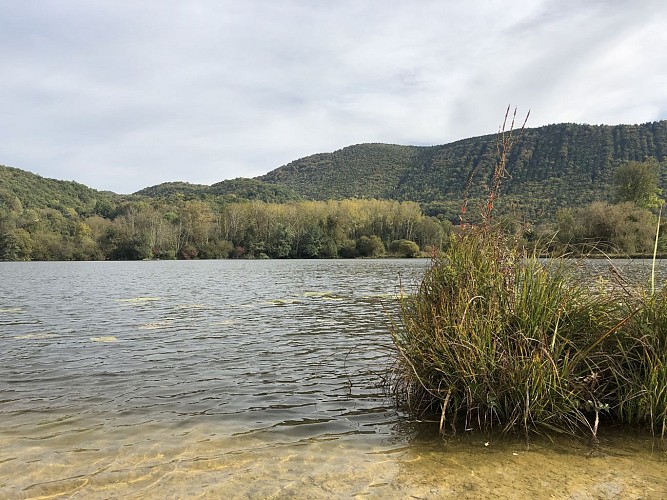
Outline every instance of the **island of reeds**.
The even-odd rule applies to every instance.
[[[514,140],[512,126],[506,132],[507,116],[498,138],[498,159],[480,224],[465,226],[451,238],[448,248],[436,256],[415,293],[401,296],[401,318],[392,328],[397,360],[393,385],[400,399],[413,413],[434,415],[441,431],[474,430],[529,434],[564,433],[596,437],[601,426],[621,424],[643,428],[663,438],[667,435],[667,289],[656,290],[655,282],[640,287],[628,285],[621,277],[602,285],[584,277],[571,260],[565,258],[541,259],[493,220],[492,211],[504,175],[507,158]]]

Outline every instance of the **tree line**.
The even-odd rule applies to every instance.
[[[540,250],[548,254],[572,253],[577,254],[603,253],[614,255],[648,255],[653,252],[658,225],[663,226],[660,216],[664,201],[660,198],[662,191],[659,187],[660,165],[653,157],[643,162],[631,161],[620,166],[614,173],[612,187],[612,202],[604,201],[596,201],[578,208],[560,209],[556,214],[556,221],[540,225],[531,236]],[[667,239],[665,235],[665,227],[661,227],[659,233],[658,250],[664,252],[667,248]]]
[[[16,193],[0,187],[0,260],[109,260],[255,258],[347,258],[392,255],[410,257],[441,251],[448,246],[450,235],[459,229],[448,217],[427,215],[416,202],[372,199],[273,202],[258,200],[236,200],[232,197],[189,197],[182,190],[162,196],[102,197],[86,192],[85,203],[54,202],[46,207],[26,201],[27,208]],[[619,255],[646,255],[652,253],[662,201],[660,185],[661,166],[654,158],[641,162],[629,161],[614,171],[610,201],[597,201],[574,208],[559,209],[553,219],[533,224],[506,211],[496,218],[497,223],[543,255],[604,253]],[[667,238],[661,236],[658,243],[660,252],[667,250]],[[44,196],[55,199],[58,190],[52,187]],[[83,186],[67,184],[68,188],[83,191]]]
[[[7,191],[0,191],[0,260],[112,260],[246,258],[336,258],[375,257],[387,254],[406,257],[416,257],[422,250],[441,249],[447,243],[452,227],[451,222],[424,215],[417,203],[386,200],[297,201],[285,203],[271,203],[256,201],[217,204],[211,201],[189,200],[177,196],[166,200],[139,198],[115,204],[107,201],[106,206],[91,215],[77,213],[75,209],[35,208],[24,209],[18,199]]]

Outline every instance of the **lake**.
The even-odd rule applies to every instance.
[[[473,433],[440,438],[435,423],[415,422],[397,409],[382,387],[391,359],[390,318],[396,316],[396,295],[415,284],[429,264],[427,260],[369,260],[211,261],[0,263],[0,498],[214,498],[449,497],[664,498],[667,494],[667,454],[661,441],[627,433],[606,433],[596,449],[578,440],[502,440]],[[632,277],[646,276],[646,261],[627,263]],[[663,281],[667,264],[660,263],[660,276]],[[594,263],[602,273],[609,263]]]

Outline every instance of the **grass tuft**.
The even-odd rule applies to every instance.
[[[482,210],[482,223],[477,226],[464,226],[452,239],[444,254],[436,256],[415,293],[400,298],[401,317],[391,330],[396,353],[395,390],[400,399],[413,413],[433,415],[443,433],[447,428],[522,433],[586,433],[595,438],[600,425],[609,422],[643,426],[664,438],[667,433],[667,292],[632,288],[620,280],[618,286],[597,286],[583,278],[571,259],[559,258],[544,261],[530,254],[492,222],[492,209],[505,174],[506,154],[512,149],[512,133],[504,133],[504,124],[499,135],[499,157],[486,206]]]
[[[446,253],[432,262],[416,294],[401,299],[401,324],[393,328],[393,340],[399,354],[399,376],[403,395],[414,412],[440,412],[440,430],[444,430],[446,422],[487,430],[538,432],[545,430],[571,433],[584,429],[593,431],[595,413],[608,406],[610,386],[606,381],[609,362],[603,348],[618,329],[620,311],[611,295],[592,294],[575,275],[573,268],[559,261],[546,264],[534,257],[523,255],[499,232],[474,228],[453,239]]]

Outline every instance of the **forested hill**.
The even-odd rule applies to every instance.
[[[119,204],[148,198],[158,200],[158,203],[181,202],[190,200],[214,201],[219,203],[256,200],[271,203],[282,203],[303,199],[290,188],[253,179],[241,178],[219,182],[210,186],[183,182],[169,182],[146,188],[132,195],[121,195],[106,191],[99,191],[76,182],[46,178],[21,169],[0,165],[0,222],[4,211],[14,211],[50,209],[58,211],[64,214],[71,212],[80,216],[101,215],[105,217],[112,216]]]
[[[135,195],[157,198],[167,198],[180,195],[187,199],[208,199],[217,198],[229,202],[244,200],[255,200],[270,203],[282,203],[298,200],[302,198],[291,188],[277,184],[266,183],[255,179],[237,178],[216,183],[211,186],[181,182],[168,182],[140,190]]]
[[[262,181],[287,186],[305,197],[318,200],[352,198],[393,198],[396,189],[403,181],[406,174],[414,170],[420,154],[426,149],[414,146],[403,146],[384,144],[362,144],[347,147],[332,153],[320,153],[297,160],[257,178]]]
[[[217,204],[246,200],[281,203],[303,199],[320,200],[356,198],[417,201],[428,215],[442,215],[453,221],[457,221],[464,198],[468,198],[471,210],[483,200],[496,157],[496,134],[490,134],[443,145],[426,147],[382,144],[363,144],[347,147],[332,153],[320,153],[297,160],[254,179],[226,180],[209,186],[177,182],[166,183],[144,189],[129,197],[97,191],[75,182],[47,179],[19,169],[0,166],[0,209],[54,209],[63,213],[73,209],[80,217],[95,214],[106,217],[115,214],[119,204],[138,199],[153,199],[162,204],[177,205],[189,200],[198,200]],[[611,199],[613,171],[623,162],[654,157],[661,163],[660,186],[667,193],[667,120],[639,125],[598,126],[562,124],[527,129],[519,136],[509,158],[508,169],[510,176],[504,182],[496,212],[511,213],[530,222],[552,221],[558,208],[579,207],[597,200]]]
[[[57,210],[63,213],[73,210],[80,215],[89,215],[95,213],[105,213],[108,209],[119,196],[113,193],[99,191],[75,182],[50,179],[19,169],[0,165],[0,216],[3,209],[17,211],[25,209],[50,209]]]
[[[386,251],[393,255],[418,255],[420,251],[442,248],[459,217],[464,199],[468,200],[467,222],[478,220],[497,157],[495,134],[429,147],[364,144],[302,158],[258,178],[226,180],[209,186],[177,182],[162,183],[127,196],[97,191],[76,182],[49,179],[15,168],[0,166],[0,260],[74,260],[176,258],[326,258],[382,255]],[[562,124],[524,130],[508,157],[508,173],[493,209],[505,226],[527,241],[546,241],[545,252],[569,251],[570,245],[590,245],[627,254],[645,254],[653,248],[656,222],[647,202],[656,198],[656,172],[662,192],[667,194],[667,121],[639,125],[597,126]],[[626,170],[630,176],[644,176],[646,192],[618,198],[619,204],[591,203],[595,201],[610,201],[618,192],[618,180]],[[667,239],[661,238],[658,250],[667,252]]]
[[[290,188],[306,198],[319,199],[362,197],[418,201],[430,214],[442,213],[455,219],[464,197],[482,198],[495,162],[497,136],[493,134],[459,141],[445,145],[426,147],[368,144],[351,146],[332,153],[317,154],[294,161],[256,179]],[[517,140],[509,158],[508,169],[510,176],[503,185],[501,210],[514,212],[529,219],[540,220],[552,216],[558,208],[578,206],[597,200],[609,200],[613,172],[621,163],[632,160],[641,161],[653,156],[662,163],[667,157],[667,120],[639,125],[595,126],[571,124],[560,124],[526,129]],[[661,188],[666,188],[667,172],[664,167],[661,171]]]

